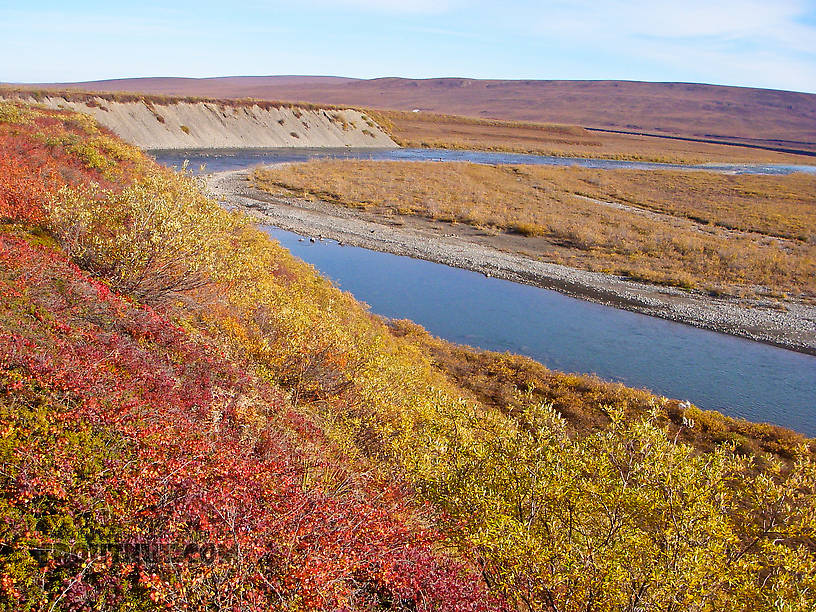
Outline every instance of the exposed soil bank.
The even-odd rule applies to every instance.
[[[470,226],[448,224],[410,217],[388,217],[340,207],[320,201],[275,197],[252,187],[249,180],[252,170],[239,170],[208,175],[206,182],[211,195],[227,206],[244,208],[254,213],[262,222],[304,235],[327,238],[351,245],[418,258],[475,271],[513,281],[535,285],[599,303],[751,339],[810,354],[816,354],[816,306],[792,301],[782,311],[777,305],[754,300],[716,298],[675,288],[654,286],[606,274],[584,271],[566,266],[539,261],[519,254],[504,252],[491,245],[492,236]]]
[[[56,96],[36,99],[23,96],[12,96],[27,102],[38,103],[54,109],[64,108],[91,115],[102,125],[110,129],[123,139],[144,149],[236,148],[309,147],[365,147],[388,148],[397,146],[391,139],[373,120],[357,110],[301,108],[296,106],[223,105],[216,102],[190,102],[154,103],[144,100],[120,102],[95,97],[85,101]]]

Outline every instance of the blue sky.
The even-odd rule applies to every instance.
[[[350,0],[226,1],[196,0],[123,2],[91,0],[60,1],[0,0],[0,82],[72,81],[141,76],[206,76],[296,74],[333,75],[367,78],[383,76],[554,79],[611,79],[700,82],[785,89],[816,93],[816,0],[552,0]]]

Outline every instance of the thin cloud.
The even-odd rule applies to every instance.
[[[688,0],[684,2],[644,0],[614,0],[602,3],[578,0],[569,3],[558,1],[545,3],[527,20],[520,23],[529,33],[562,37],[571,36],[582,37],[582,33],[590,32],[607,40],[624,40],[642,38],[663,39],[667,42],[695,40],[758,40],[803,51],[816,52],[816,28],[805,24],[801,21],[808,11],[808,4],[797,0],[777,0],[771,3],[764,0],[722,0],[716,3],[705,0]]]
[[[612,0],[602,3],[579,0],[568,2],[558,0],[542,4],[524,25],[503,22],[505,27],[520,27],[520,32],[566,54],[575,49],[605,57],[607,67],[613,58],[618,60],[622,72],[646,63],[652,67],[651,71],[671,75],[662,80],[680,79],[812,91],[816,88],[816,27],[807,24],[805,18],[811,9],[806,2],[795,0],[740,0],[668,2],[664,0]]]
[[[441,28],[429,27],[405,27],[400,30],[407,32],[421,34],[427,34],[435,36],[460,38],[464,39],[485,41],[485,37],[478,33]]]
[[[307,0],[307,4],[318,5],[323,7],[336,9],[340,8],[359,9],[372,12],[390,14],[426,15],[431,14],[436,15],[450,12],[468,4],[462,0]]]

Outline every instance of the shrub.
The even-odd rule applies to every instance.
[[[156,171],[153,175],[118,192],[102,191],[97,188],[63,188],[58,191],[49,210],[52,229],[65,246],[66,251],[88,270],[107,279],[116,291],[150,302],[162,301],[173,294],[205,286],[215,261],[219,258],[225,236],[240,230],[242,223],[238,218],[215,214],[212,203],[203,198],[191,181],[179,180],[168,172]],[[218,218],[220,225],[212,224]]]
[[[521,222],[513,224],[512,229],[518,233],[528,237],[544,236],[547,233],[545,228],[535,223],[528,223]]]
[[[439,449],[421,462],[420,488],[450,511],[449,527],[477,549],[488,581],[525,609],[584,609],[597,605],[603,610],[668,608],[770,610],[780,601],[797,602],[794,607],[813,605],[816,553],[805,543],[816,531],[811,510],[816,499],[816,462],[802,454],[790,474],[779,478],[779,466],[770,474],[756,475],[750,460],[738,456],[725,445],[711,454],[699,455],[689,446],[673,442],[652,418],[626,423],[620,411],[611,411],[611,428],[576,440],[569,437],[561,417],[547,406],[527,406],[513,427],[505,419],[473,411],[465,428],[459,414],[434,422],[435,437],[430,448]]]

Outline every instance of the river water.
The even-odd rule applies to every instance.
[[[613,160],[544,156],[508,153],[430,149],[389,149],[315,148],[309,149],[280,148],[272,149],[175,150],[151,151],[156,160],[163,165],[180,167],[185,160],[189,161],[189,169],[195,173],[224,171],[275,163],[307,161],[311,159],[345,159],[387,161],[451,161],[487,164],[520,164],[576,166],[605,169],[624,169],[703,170],[736,174],[789,174],[795,172],[816,173],[816,166],[801,165],[723,164],[711,164],[686,166],[667,164]]]
[[[816,437],[816,357],[735,337],[568,297],[553,291],[484,276],[477,273],[430,262],[324,241],[310,242],[292,233],[268,226],[264,229],[295,255],[315,266],[320,273],[385,317],[411,319],[438,336],[454,342],[497,351],[508,351],[529,356],[553,369],[569,372],[589,373],[674,398],[688,400],[705,409],[714,409],[731,416],[782,425]]]
[[[454,342],[497,351],[508,351],[532,357],[550,368],[568,372],[588,373],[674,398],[688,400],[701,407],[748,420],[782,425],[816,437],[816,357],[755,342],[572,298],[556,292],[494,278],[442,265],[324,241],[313,242],[269,226],[267,232],[342,288],[370,305],[373,312],[389,317],[411,319],[438,336]],[[689,168],[666,164],[427,149],[278,149],[258,150],[153,151],[158,162],[170,166],[180,166],[187,159],[192,172],[215,172],[280,162],[304,161],[315,158],[427,161],[469,161],[474,163],[576,165],[597,168],[671,169]],[[797,171],[816,172],[816,166],[712,165],[692,168],[728,173],[785,174]]]

